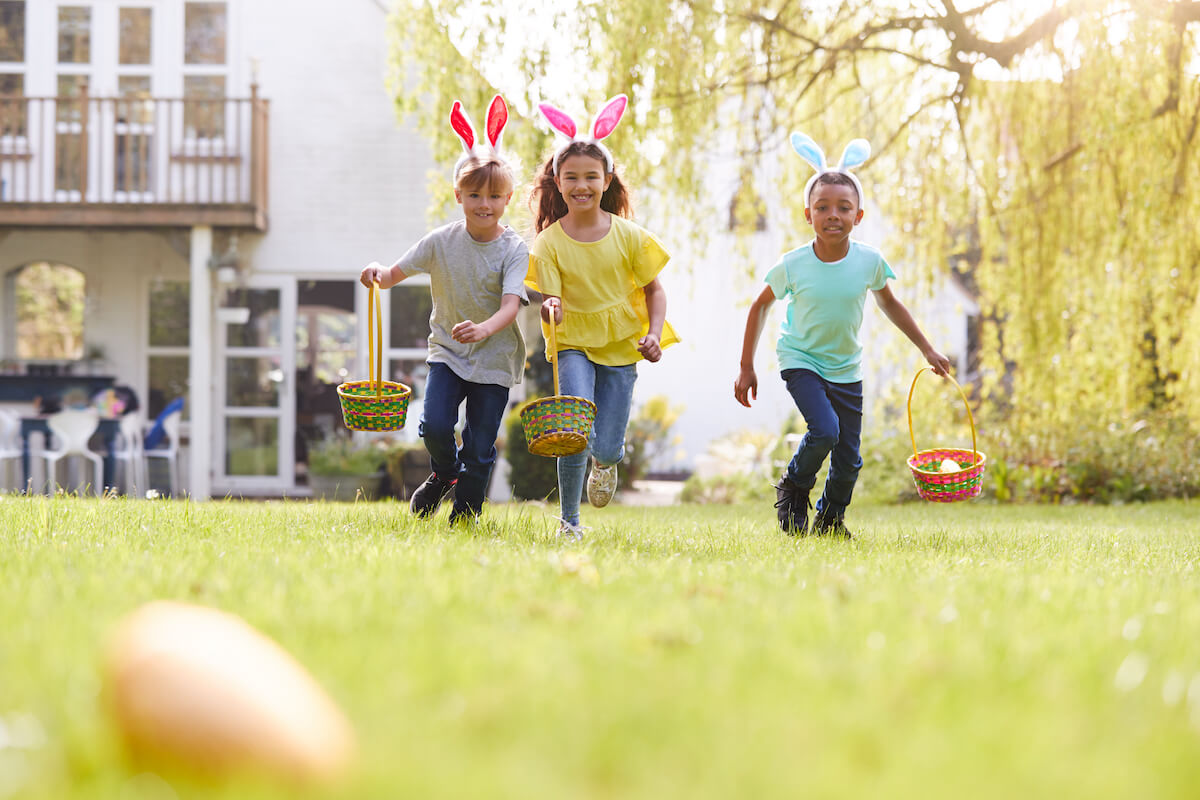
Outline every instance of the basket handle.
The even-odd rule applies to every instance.
[[[381,399],[382,391],[382,318],[378,281],[372,281],[369,291],[368,305],[369,381],[374,387],[377,401]]]
[[[549,324],[551,361],[553,373],[554,395],[558,396],[560,393],[558,355],[556,339],[556,324],[553,313],[551,314]]]
[[[969,402],[960,385],[950,374],[944,376],[953,383],[964,403],[971,429],[973,457],[973,464],[979,463],[976,437],[976,430]],[[908,423],[914,458],[917,454],[912,421],[912,397],[918,380],[923,372],[932,372],[932,367],[924,367],[915,374],[908,396],[907,411]]]

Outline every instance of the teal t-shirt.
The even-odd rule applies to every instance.
[[[896,277],[881,253],[871,246],[852,240],[847,255],[838,262],[824,262],[817,258],[812,242],[784,254],[766,275],[766,282],[778,300],[787,300],[786,314],[777,343],[777,352],[781,369],[808,368],[828,381],[836,383],[852,383],[862,380],[861,362],[862,348],[859,336],[867,290],[883,290],[888,279]]]

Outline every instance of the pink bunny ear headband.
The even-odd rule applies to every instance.
[[[626,94],[620,94],[607,101],[593,122],[591,135],[578,135],[576,124],[570,116],[546,102],[538,105],[539,109],[554,130],[569,141],[555,152],[553,163],[554,173],[557,174],[559,160],[563,151],[573,142],[582,142],[596,145],[604,155],[607,173],[612,173],[614,168],[612,154],[600,141],[612,133],[624,114],[628,100]]]
[[[472,155],[482,158],[497,155],[501,137],[508,120],[508,108],[502,97],[498,93],[492,100],[488,108],[485,129],[487,140],[477,142],[474,129],[462,108],[462,102],[455,100],[450,115],[451,127],[461,140],[466,151],[456,164],[454,170],[455,181],[462,167]]]
[[[824,152],[810,136],[799,132],[791,134],[790,141],[793,148],[799,156],[817,171],[807,182],[804,189],[804,205],[808,207],[813,186],[822,174],[839,173],[848,176],[856,188],[861,206],[864,196],[859,179],[849,170],[862,164],[869,158],[871,151],[869,143],[864,139],[854,139],[846,147],[838,164],[832,167],[827,165]]]

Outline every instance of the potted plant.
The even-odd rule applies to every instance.
[[[380,497],[380,486],[384,473],[382,469],[386,454],[376,445],[369,443],[357,443],[348,437],[338,436],[318,442],[310,447],[308,455],[308,468],[309,482],[314,498],[335,501],[353,501],[360,498],[370,500]]]

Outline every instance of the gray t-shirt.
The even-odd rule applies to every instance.
[[[466,319],[480,324],[499,310],[502,296],[508,293],[519,297],[524,306],[530,302],[523,283],[528,267],[528,251],[524,239],[507,226],[501,235],[491,242],[477,242],[468,233],[465,221],[459,220],[431,231],[408,250],[395,264],[405,275],[430,274],[433,309],[430,318],[429,352],[428,361],[444,363],[462,379],[475,383],[495,384],[510,387],[521,380],[526,360],[525,346],[515,322],[478,343],[459,343],[452,338],[451,329]]]

